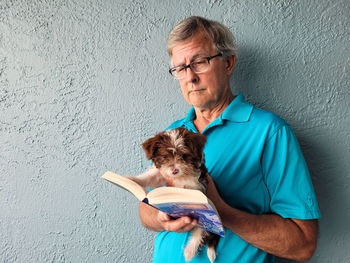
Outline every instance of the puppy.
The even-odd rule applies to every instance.
[[[152,160],[153,164],[146,172],[136,177],[128,177],[144,187],[148,187],[152,188],[159,187],[164,185],[169,186],[199,190],[206,194],[208,179],[207,180],[208,172],[204,162],[204,156],[203,149],[206,142],[206,137],[201,134],[191,132],[184,128],[178,128],[162,132],[144,142],[142,146],[145,152],[147,159]],[[197,227],[192,230],[192,236],[184,250],[184,254],[186,261],[190,261],[205,244],[208,243],[207,255],[212,263],[216,257],[216,247],[219,240],[219,236]]]

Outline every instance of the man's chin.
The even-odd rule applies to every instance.
[[[202,107],[207,105],[208,104],[208,100],[207,102],[203,97],[204,96],[197,96],[194,94],[192,95],[190,95],[189,100],[190,103],[189,104],[194,106],[195,107]]]

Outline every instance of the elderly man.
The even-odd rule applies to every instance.
[[[192,107],[185,119],[174,122],[169,128],[184,127],[194,132],[198,132],[208,136],[205,151],[206,165],[211,176],[207,195],[215,203],[226,230],[226,236],[220,239],[217,249],[217,257],[215,262],[274,262],[274,256],[303,261],[310,259],[316,248],[318,232],[318,219],[320,214],[307,167],[294,134],[286,122],[275,115],[257,108],[245,102],[242,95],[234,96],[230,88],[230,76],[233,72],[236,58],[236,50],[231,32],[222,24],[199,17],[190,17],[179,23],[170,33],[167,46],[171,65],[170,73],[179,81],[184,98]],[[149,229],[160,232],[155,240],[154,262],[185,262],[183,251],[191,230],[198,223],[187,216],[173,221],[165,214],[140,202],[140,217],[143,224]],[[205,251],[201,251],[191,262],[208,262]]]

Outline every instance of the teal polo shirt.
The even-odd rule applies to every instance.
[[[305,219],[316,219],[321,217],[308,169],[296,138],[290,126],[283,120],[277,116],[248,104],[244,99],[242,95],[238,95],[218,118],[208,125],[202,133],[207,136],[207,142],[204,149],[206,165],[210,174],[215,182],[222,197],[230,206],[254,214],[260,214],[275,213],[284,218]],[[273,256],[251,245],[229,230],[225,228],[225,237],[221,238],[218,245],[216,263],[247,262],[275,262]],[[177,233],[163,231],[156,236],[153,263],[185,263],[183,252],[191,233]],[[168,129],[183,127],[194,132],[198,132],[193,123],[196,114],[193,107],[184,119],[174,122]],[[209,263],[206,253],[206,247],[190,262],[197,263]]]

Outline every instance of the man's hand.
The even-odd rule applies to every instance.
[[[198,221],[189,217],[184,217],[176,219],[171,219],[169,215],[150,206],[140,201],[139,208],[140,218],[143,225],[149,229],[155,231],[166,231],[171,232],[182,233],[187,232],[191,230],[197,225]]]
[[[171,219],[169,215],[161,211],[158,211],[157,218],[158,221],[161,226],[164,230],[169,232],[184,233],[190,231],[197,225],[198,221],[189,217],[184,217],[176,219]]]
[[[208,181],[207,192],[206,194],[209,199],[213,202],[216,207],[222,205],[224,202],[219,193],[216,187],[215,183],[209,174],[207,177]]]
[[[224,226],[236,234],[249,243],[271,254],[281,257],[299,261],[305,261],[310,259],[316,248],[318,232],[318,224],[317,220],[301,220],[289,218],[283,218],[276,214],[270,214],[256,215],[245,212],[229,206],[220,196],[214,182],[210,176],[208,176],[208,184],[207,195],[214,203],[220,215]]]

